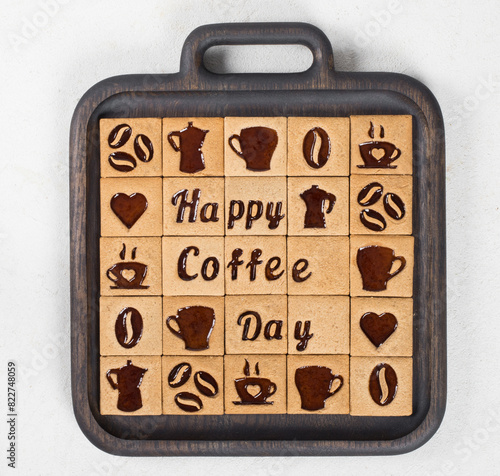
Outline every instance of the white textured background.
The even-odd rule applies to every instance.
[[[0,473],[27,475],[185,475],[220,474],[261,476],[295,474],[446,475],[499,474],[500,421],[499,268],[499,128],[499,31],[500,9],[498,1],[434,0],[395,3],[388,0],[372,0],[353,3],[336,0],[240,1],[218,0],[96,1],[45,0],[53,6],[44,8],[41,1],[2,0],[0,20],[0,97],[0,217],[1,270],[0,415],[6,414],[6,362],[15,358],[19,367],[19,448],[17,472],[6,468],[7,426],[0,424]],[[443,425],[430,442],[411,454],[382,458],[118,458],[105,454],[89,443],[77,426],[71,407],[69,327],[68,137],[71,115],[83,92],[100,80],[117,74],[177,72],[182,43],[191,30],[202,24],[227,21],[309,21],[322,29],[332,42],[337,70],[401,72],[416,77],[432,89],[442,107],[447,129],[447,222],[448,244],[448,376],[448,406]],[[293,55],[275,58],[263,67],[260,54],[248,52],[247,56],[229,53],[227,61],[232,68],[289,71],[294,65]]]

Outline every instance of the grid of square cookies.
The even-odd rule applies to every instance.
[[[400,416],[412,414],[413,296],[412,175],[412,116],[361,116],[341,117],[193,117],[100,119],[101,180],[100,185],[100,296],[101,413],[114,415],[345,414],[360,416]]]

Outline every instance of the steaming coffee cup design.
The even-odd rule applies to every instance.
[[[185,342],[185,348],[188,350],[205,350],[209,348],[209,340],[215,324],[215,313],[213,308],[202,306],[189,306],[178,310],[177,315],[168,317],[166,321],[166,325],[171,332]],[[172,326],[172,321],[176,322],[178,329]]]
[[[395,256],[395,252],[390,248],[374,245],[360,248],[357,253],[357,265],[362,277],[363,289],[367,291],[383,291],[387,289],[387,283],[404,269],[406,265],[406,261],[404,257],[400,256]],[[401,262],[399,268],[391,274],[392,265],[397,261]]]
[[[143,378],[147,370],[133,365],[131,360],[128,360],[126,365],[120,368],[108,370],[106,374],[107,379],[113,389],[118,391],[118,397],[117,408],[122,411],[127,412],[132,412],[136,411],[142,407],[142,400],[140,388]],[[111,375],[116,374],[117,381],[115,382],[111,376]]]
[[[401,156],[401,150],[391,143],[384,141],[369,141],[359,145],[360,152],[364,165],[358,165],[359,168],[396,168],[397,165],[390,165]],[[383,155],[379,158],[374,156],[374,150],[383,150]]]
[[[251,127],[242,129],[239,135],[234,134],[229,137],[229,145],[234,152],[246,162],[246,168],[253,171],[265,171],[270,170],[270,165],[272,157],[278,143],[278,135],[276,130],[266,127]],[[241,150],[238,150],[233,143],[235,140],[238,142]]]
[[[248,360],[245,359],[244,373],[245,377],[235,379],[235,388],[241,401],[233,401],[234,404],[239,405],[272,405],[273,403],[266,400],[277,392],[277,385],[268,378],[259,377],[259,367],[257,362],[255,368],[256,377],[250,377],[250,370]]]
[[[325,408],[326,400],[336,394],[343,387],[343,377],[337,374],[333,374],[332,370],[323,366],[304,366],[297,369],[295,375],[295,383],[301,398],[301,408],[310,411],[316,411]],[[337,385],[332,392],[333,383],[337,381]]]
[[[168,140],[173,149],[181,154],[180,163],[180,171],[186,173],[195,173],[205,169],[205,165],[203,152],[201,150],[208,130],[203,130],[193,126],[193,122],[188,122],[188,126],[180,131],[174,131],[169,133],[167,137]],[[174,137],[179,137],[179,144],[175,143]]]
[[[109,287],[112,289],[146,289],[150,287],[142,284],[147,274],[148,269],[146,264],[133,261],[128,262],[122,262],[115,264],[109,268],[106,272],[107,277],[116,285]],[[124,243],[121,253],[120,251],[120,257],[123,261],[125,257],[126,248]],[[136,248],[134,248],[132,252],[132,260],[134,260],[136,256]],[[127,272],[127,276],[123,274]],[[128,273],[132,273],[129,277]]]

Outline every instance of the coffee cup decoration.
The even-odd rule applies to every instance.
[[[324,366],[304,366],[297,369],[295,373],[295,383],[300,395],[301,401],[301,408],[310,411],[317,411],[325,408],[326,400],[334,396],[342,387],[344,381],[342,376],[333,373],[331,369]]]
[[[234,134],[229,137],[229,145],[236,154],[246,162],[246,169],[257,172],[270,170],[271,166],[271,160],[278,143],[278,135],[276,130],[266,127],[249,127],[241,130],[240,134]],[[234,144],[238,142],[239,148]]]
[[[372,140],[358,145],[364,165],[358,165],[359,168],[383,168],[394,169],[398,166],[391,164],[401,156],[401,150],[391,143],[386,141],[382,141]],[[370,122],[370,128],[367,134],[373,139],[375,138],[375,128],[372,122]],[[380,138],[384,138],[385,132],[383,126],[380,126]]]
[[[145,163],[150,162],[154,156],[154,149],[152,141],[144,134],[138,134],[134,139],[134,149],[135,157],[127,152],[118,150],[126,144],[131,139],[133,132],[131,126],[123,122],[112,129],[108,137],[108,146],[112,149],[116,149],[116,151],[111,153],[107,159],[112,168],[121,172],[129,172],[133,170],[137,167],[137,159]]]
[[[125,261],[112,265],[107,271],[105,275],[115,284],[109,287],[112,289],[146,289],[150,287],[142,284],[147,276],[148,268],[146,264],[140,263],[135,261],[125,262]],[[126,245],[124,244],[119,256],[123,260],[125,260],[126,250]],[[132,260],[135,260],[137,249],[135,246],[132,251],[131,256]]]
[[[234,382],[237,393],[240,400],[232,402],[236,405],[272,405],[274,401],[268,401],[269,398],[276,393],[277,389],[276,384],[267,378],[260,377],[260,372],[258,362],[255,365],[255,377],[250,377],[250,366],[248,360],[245,358],[245,365],[243,371],[244,377],[235,379]]]
[[[377,292],[386,290],[388,281],[396,276],[403,271],[406,265],[406,259],[401,256],[396,256],[394,250],[389,248],[375,245],[360,248],[357,253],[357,265],[362,277],[363,289],[367,291]],[[391,273],[394,262],[399,262],[399,267]]]
[[[187,350],[207,350],[209,347],[209,341],[216,321],[214,309],[204,306],[189,306],[178,310],[177,315],[168,317],[166,321],[166,325],[173,334],[183,340]],[[172,325],[175,321],[177,329]]]

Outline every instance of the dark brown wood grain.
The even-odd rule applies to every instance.
[[[425,443],[436,431],[444,414],[446,398],[446,328],[444,127],[440,109],[432,93],[418,81],[403,75],[387,73],[339,73],[334,71],[331,46],[324,34],[314,26],[298,23],[267,23],[263,24],[221,24],[200,27],[189,35],[182,50],[180,73],[169,75],[133,75],[110,78],[95,85],[83,97],[76,108],[71,125],[70,150],[72,391],[75,415],[82,430],[95,445],[107,452],[122,455],[358,455],[392,454],[410,451]],[[414,413],[408,417],[355,417],[347,415],[256,415],[123,417],[99,415],[99,243],[100,223],[99,200],[99,119],[107,117],[226,116],[348,116],[353,114],[411,114],[414,119],[413,227],[415,239],[414,300]],[[203,54],[211,46],[222,44],[303,44],[313,51],[313,65],[305,73],[218,75],[210,72],[203,66]]]

